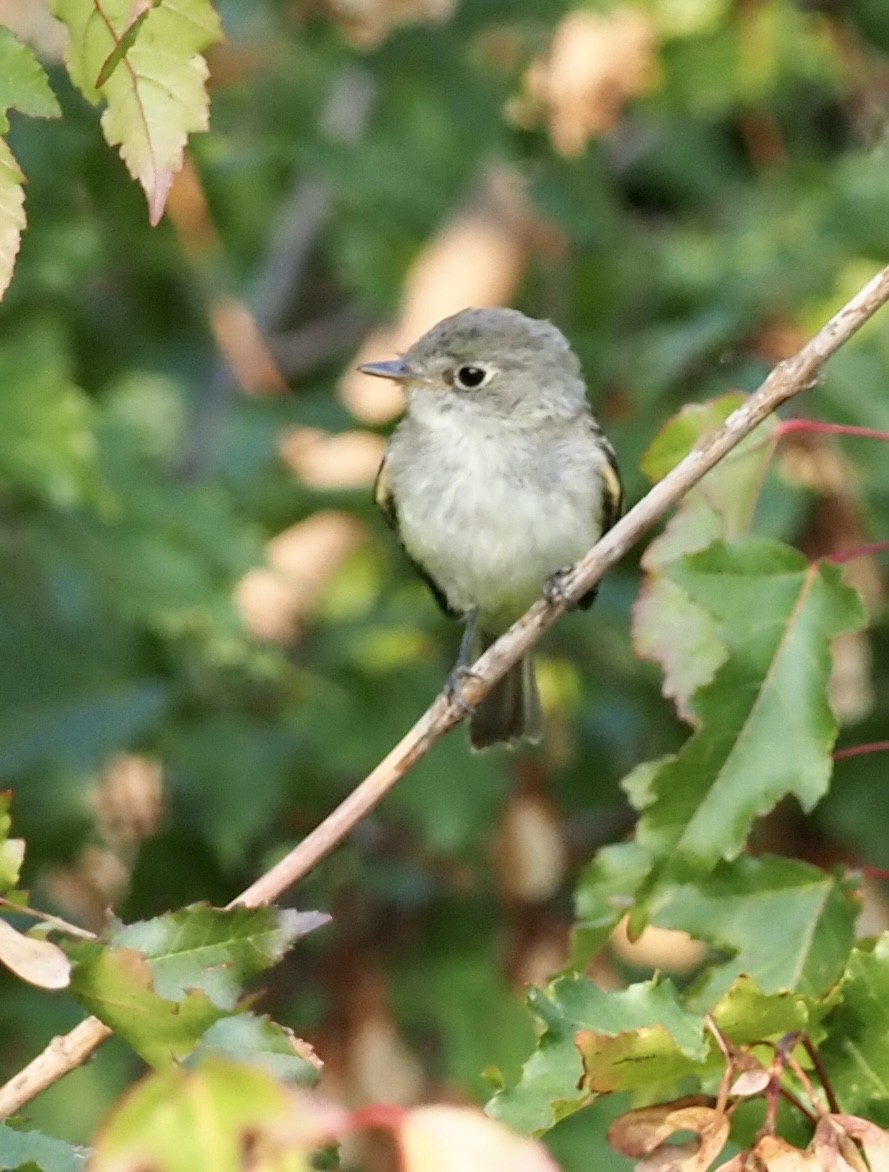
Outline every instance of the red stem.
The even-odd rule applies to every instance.
[[[889,752],[889,740],[869,743],[861,744],[838,750],[833,753],[834,762],[862,755],[881,752]]]
[[[796,433],[812,433],[842,435],[875,439],[889,442],[889,432],[871,428],[849,425],[833,424],[803,419],[790,419],[781,421],[776,428],[777,437],[782,438],[786,435]]]
[[[828,555],[819,560],[832,564],[839,565],[857,558],[883,552],[889,550],[889,541],[884,541],[858,546],[852,549]]]

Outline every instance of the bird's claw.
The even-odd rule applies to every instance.
[[[550,605],[562,605],[572,608],[577,606],[576,601],[568,595],[565,585],[565,581],[574,570],[574,565],[568,565],[558,569],[545,580],[542,589],[543,596]]]
[[[446,693],[449,700],[455,704],[465,716],[470,716],[475,712],[475,707],[463,698],[463,687],[468,681],[480,679],[479,675],[469,667],[458,664],[449,675],[446,687]]]

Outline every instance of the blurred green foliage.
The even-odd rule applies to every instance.
[[[757,384],[791,339],[814,329],[889,255],[889,132],[882,104],[889,61],[889,22],[882,4],[645,0],[657,31],[657,80],[574,159],[558,155],[541,125],[515,125],[505,112],[568,6],[558,0],[463,1],[448,22],[395,28],[377,47],[359,49],[316,4],[225,0],[218,5],[229,42],[212,57],[212,132],[191,145],[222,246],[210,272],[165,222],[150,230],[142,197],[102,139],[96,116],[55,67],[50,73],[63,118],[42,124],[13,115],[9,142],[27,178],[28,221],[15,276],[0,313],[0,784],[13,790],[13,832],[28,839],[24,880],[35,903],[73,917],[103,903],[84,868],[84,853],[108,843],[94,804],[108,760],[121,751],[145,754],[162,764],[166,806],[160,825],[130,858],[116,913],[128,921],[201,899],[223,904],[330,810],[399,738],[441,687],[458,642],[376,519],[368,490],[311,490],[279,461],[276,438],[292,424],[342,431],[355,426],[335,387],[358,339],[348,334],[301,370],[288,395],[250,399],[234,390],[210,333],[211,296],[234,292],[250,304],[273,264],[272,231],[293,193],[317,182],[328,202],[299,285],[274,324],[283,336],[352,306],[369,322],[394,316],[411,260],[496,163],[519,173],[532,205],[567,241],[563,251],[535,255],[514,300],[530,314],[555,318],[581,355],[594,403],[620,455],[631,502],[645,489],[639,457],[679,405]],[[280,970],[261,1006],[301,1035],[345,1045],[359,1018],[387,1005],[429,1088],[489,1097],[481,1072],[495,1066],[512,1081],[533,1043],[514,985],[531,945],[565,933],[576,868],[632,824],[617,782],[636,762],[677,750],[685,736],[652,666],[634,658],[629,623],[640,575],[633,557],[607,578],[594,611],[560,622],[542,649],[549,739],[530,761],[470,756],[459,731],[437,746],[372,817],[294,893],[299,905],[333,911],[334,926],[312,935]],[[264,645],[245,631],[232,591],[277,532],[328,507],[354,514],[368,529],[292,646]],[[803,483],[775,460],[756,517],[756,531],[824,554],[844,542],[889,539],[889,461],[881,443],[837,440],[843,486]],[[808,819],[786,809],[780,851],[889,867],[889,845],[875,818],[886,767],[876,755],[838,766],[832,791]],[[509,796],[517,786],[544,793],[559,811],[573,862],[558,893],[540,905],[512,900],[491,854]],[[832,361],[822,382],[793,408],[818,419],[889,429],[889,319],[879,318]],[[139,1066],[116,1047],[31,1105],[27,1112],[47,1133],[80,1143]],[[6,1078],[79,1015],[74,1005],[0,976],[2,1075]],[[603,1142],[610,1101],[557,1128],[551,1141],[566,1169],[627,1167]],[[869,637],[871,697],[843,736],[848,743],[886,739],[889,653],[885,613],[876,613]],[[355,143],[330,135],[324,113],[334,90],[354,74],[372,94],[366,128]],[[839,495],[855,525],[830,529],[828,504]]]

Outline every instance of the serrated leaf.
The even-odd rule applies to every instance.
[[[281,1085],[266,1071],[220,1059],[209,1059],[197,1070],[174,1068],[147,1076],[124,1097],[99,1131],[90,1165],[92,1172],[187,1172],[205,1168],[218,1172],[242,1172],[246,1152],[250,1152],[250,1164],[267,1172],[309,1172],[309,1153],[345,1127],[346,1113],[306,1092]]]
[[[0,25],[0,117],[0,130],[4,133],[9,128],[5,115],[11,108],[32,117],[53,118],[61,115],[58,103],[51,89],[47,75],[31,49],[17,40],[8,29]]]
[[[71,992],[88,1010],[128,1043],[149,1065],[161,1069],[175,1064],[188,1055],[208,1028],[226,1012],[214,1005],[202,990],[190,991],[177,1001],[161,998],[155,990],[153,973],[150,964],[142,954],[133,950],[78,944],[71,952],[76,963],[72,973]]]
[[[854,938],[854,926],[859,909],[854,890],[834,877],[801,861],[766,857],[744,858],[719,866],[713,874],[675,888],[662,890],[651,914],[651,923],[684,931],[729,955],[730,959],[710,967],[695,990],[692,1005],[708,1008],[740,974],[746,974],[766,993],[791,990],[822,997],[838,979]]]
[[[793,1032],[809,1029],[823,1011],[818,998],[790,992],[766,993],[747,977],[740,977],[716,1002],[695,998],[700,1014],[683,1007],[670,983],[645,982],[619,992],[602,991],[581,976],[559,977],[545,993],[537,991],[532,1006],[547,1026],[534,1053],[525,1065],[519,1085],[497,1093],[488,1110],[517,1129],[537,1134],[590,1102],[595,1095],[620,1090],[635,1090],[660,1095],[691,1080],[712,1089],[720,1081],[726,1062],[712,1034],[704,1026],[704,1013],[709,1011],[722,1034],[735,1046],[775,1040]],[[578,1087],[577,1050],[584,1058],[584,1083]]]
[[[887,1040],[889,1036],[889,933],[884,933],[872,947],[861,947],[852,951],[840,984],[838,1005],[826,1021],[827,1039],[819,1050],[837,1096],[846,1111],[865,1116],[884,1127],[889,1126],[889,1062],[887,1058]]]
[[[601,849],[580,876],[575,895],[575,919],[572,938],[572,967],[582,969],[602,948],[618,923],[632,908],[635,894],[650,871],[651,859],[650,853],[634,841],[609,845]]]
[[[189,1060],[190,1065],[200,1065],[210,1055],[241,1061],[251,1061],[282,1080],[312,1087],[318,1080],[323,1064],[308,1044],[300,1039],[289,1029],[269,1019],[248,1012],[221,1019],[207,1030]]]
[[[528,1004],[546,1027],[538,1046],[524,1066],[519,1084],[499,1092],[488,1105],[490,1114],[526,1134],[539,1134],[587,1104],[591,1096],[588,1088],[578,1085],[583,1072],[577,1038],[583,1033],[586,1042],[593,1035],[606,1041],[642,1031],[647,1039],[656,1036],[659,1050],[668,1051],[686,1068],[702,1064],[709,1050],[702,1017],[684,1010],[671,983],[647,981],[618,992],[604,991],[587,978],[574,974],[558,978],[544,991],[532,989]]]
[[[157,224],[163,212],[174,175],[181,167],[188,134],[208,129],[209,101],[206,90],[207,66],[201,52],[221,38],[221,27],[210,0],[163,0],[147,12],[127,0],[53,0],[53,11],[67,26],[71,37],[66,59],[74,85],[94,104],[103,98],[107,105],[101,120],[107,143],[118,147],[132,177],[142,185],[148,201],[150,223]]]
[[[135,949],[149,960],[158,995],[175,1002],[189,990],[199,989],[206,993],[214,1005],[223,1010],[232,1010],[238,1002],[245,982],[276,964],[300,937],[329,921],[329,916],[314,912],[300,913],[292,909],[279,910],[273,907],[218,909],[199,904],[119,928],[110,935],[114,948]]]
[[[79,1172],[86,1167],[89,1150],[74,1146],[35,1131],[21,1131],[0,1122],[0,1171],[5,1172],[31,1165],[35,1166],[42,1172]]]
[[[223,1016],[236,1010],[246,981],[277,962],[297,938],[326,919],[315,913],[281,912],[271,908],[221,910],[199,905],[112,930],[110,945],[76,945],[70,951],[76,963],[72,979],[72,993],[152,1065],[161,1068],[188,1055],[208,1029]]]
[[[825,793],[832,769],[831,751],[838,728],[826,695],[831,666],[830,641],[839,634],[857,629],[865,620],[859,595],[844,585],[836,566],[810,564],[800,553],[776,543],[749,537],[730,546],[717,544],[674,565],[669,573],[693,600],[715,615],[730,655],[711,683],[695,694],[693,708],[699,727],[674,758],[663,766],[648,789],[651,800],[638,824],[637,840],[661,861],[655,865],[660,873],[679,878],[709,871],[717,861],[734,857],[741,850],[753,819],[768,812],[784,795],[795,794],[807,810]]]
[[[711,680],[727,656],[714,616],[688,596],[682,586],[666,575],[665,570],[683,554],[700,551],[719,539],[730,541],[749,531],[765,471],[774,449],[774,419],[765,421],[683,498],[663,533],[650,543],[641,561],[647,575],[633,612],[633,640],[638,653],[661,664],[664,674],[663,693],[675,702],[679,715],[691,722],[691,695]],[[698,441],[719,427],[747,398],[737,391],[703,404],[688,404],[661,429],[643,458],[643,470],[653,482],[665,475]]]
[[[6,291],[12,278],[16,258],[20,245],[21,234],[26,224],[24,205],[23,174],[6,142],[0,138],[0,297]]]
[[[30,49],[16,40],[8,29],[0,26],[0,134],[5,134],[9,128],[7,113],[11,108],[35,117],[55,117],[60,113],[57,102],[50,88],[46,74]],[[4,293],[10,282],[20,244],[21,233],[25,226],[23,174],[6,142],[0,139],[0,297]]]
[[[819,1016],[822,1004],[820,998],[788,991],[765,993],[748,975],[740,975],[710,1011],[713,1020],[721,1032],[736,1046],[748,1045],[754,1042],[792,1033],[806,1031]]]

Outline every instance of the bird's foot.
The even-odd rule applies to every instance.
[[[466,683],[480,678],[478,674],[466,665],[458,663],[450,673],[445,689],[449,700],[455,704],[465,716],[470,716],[475,712],[475,707],[463,698],[463,689]]]
[[[559,568],[548,577],[543,584],[542,593],[547,602],[553,605],[563,605],[568,608],[576,608],[578,604],[567,592],[565,584],[566,579],[574,572],[574,565],[568,565]]]

